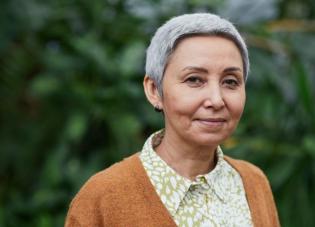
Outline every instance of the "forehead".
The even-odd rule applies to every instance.
[[[221,39],[231,43],[232,45],[233,43],[235,48],[236,47],[238,52],[240,55],[242,63],[241,67],[245,77],[247,65],[246,64],[246,60],[243,55],[240,47],[239,47],[237,42],[231,37],[227,34],[223,33],[211,34],[198,33],[194,33],[192,34],[187,34],[183,35],[176,39],[171,50],[166,59],[163,69],[163,78],[165,73],[165,72],[174,57],[175,54],[179,52],[178,49],[179,46],[185,46],[187,45],[181,45],[184,43],[188,43],[185,41],[190,40],[196,40],[193,42],[197,42],[199,41],[195,41],[199,38],[204,38]]]
[[[202,37],[206,38],[207,37],[217,39],[223,39],[228,40],[233,43],[237,48],[240,53],[242,52],[241,49],[238,44],[233,38],[234,37],[229,36],[229,34],[222,33],[212,34],[197,33],[193,33],[191,34],[186,34],[181,36],[176,39],[173,45],[171,52],[171,54],[176,50],[179,44],[183,42],[183,41],[188,39],[197,37],[202,38]]]
[[[209,60],[213,61],[219,58],[222,60],[237,61],[237,63],[242,62],[242,57],[240,52],[236,44],[231,40],[221,36],[188,36],[190,37],[183,38],[178,42],[174,51],[170,56],[168,63],[170,64],[176,61],[180,60],[193,62],[199,60],[204,57],[204,60]]]

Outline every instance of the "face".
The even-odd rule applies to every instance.
[[[190,145],[203,146],[216,146],[222,142],[233,132],[237,125],[242,114],[245,102],[245,84],[244,80],[242,59],[239,50],[233,42],[225,38],[214,36],[196,36],[183,39],[177,46],[174,52],[171,56],[165,71],[163,82],[163,97],[158,101],[163,110],[165,118],[165,125],[166,135],[170,136],[178,142],[189,143]]]

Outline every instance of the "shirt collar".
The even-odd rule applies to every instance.
[[[153,134],[148,138],[143,147],[142,152],[147,156],[150,163],[159,163],[160,167],[163,167],[157,169],[162,180],[159,191],[168,191],[167,186],[168,181],[170,181],[171,185],[175,188],[177,193],[172,196],[171,202],[166,205],[172,216],[174,216],[182,200],[183,200],[189,189],[192,185],[201,184],[206,184],[210,191],[212,189],[222,202],[226,203],[229,198],[229,193],[224,190],[223,184],[226,184],[226,179],[228,179],[228,172],[226,170],[228,163],[224,159],[224,155],[222,150],[219,145],[216,151],[217,158],[217,162],[215,168],[207,174],[197,176],[195,181],[192,181],[180,175],[173,169],[162,159],[156,153],[153,148],[158,145],[161,141],[163,137],[164,131],[162,130]],[[161,197],[162,202],[165,204],[166,200],[165,202]]]
[[[156,188],[158,193],[161,192],[169,193],[170,191],[169,186],[176,190],[170,190],[176,192],[171,195],[171,201],[166,201],[166,198],[159,196],[168,209],[171,215],[174,217],[182,200],[183,200],[191,185],[191,181],[185,178],[180,175],[174,170],[169,166],[168,166],[166,162],[157,155],[153,148],[157,145],[156,139],[160,139],[164,136],[160,134],[164,132],[159,131],[150,136],[147,141],[146,141],[142,150],[142,153],[146,156],[148,161],[153,165],[158,165],[158,168],[154,169],[159,172],[159,181],[162,183]],[[154,177],[151,181],[157,181]],[[152,182],[155,183],[157,182]]]
[[[222,150],[220,146],[218,146],[216,152],[217,158],[217,162],[214,169],[212,170],[208,173],[204,175],[203,176],[210,187],[221,200],[225,203],[228,201],[230,195],[228,191],[224,190],[224,189],[223,185],[227,183],[229,178],[229,174],[228,169],[229,169],[228,164],[224,159],[224,155]],[[197,178],[199,177],[198,175]]]

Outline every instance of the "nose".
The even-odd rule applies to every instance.
[[[213,108],[214,110],[218,110],[222,108],[225,104],[223,98],[221,89],[219,84],[217,84],[211,83],[213,84],[209,84],[209,86],[205,86],[204,89],[205,89],[204,92],[205,93],[204,100],[203,104],[205,108]]]

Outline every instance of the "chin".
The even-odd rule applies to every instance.
[[[230,134],[221,135],[219,134],[213,133],[215,134],[209,134],[196,136],[191,138],[192,139],[191,142],[195,144],[197,146],[203,146],[203,147],[207,146],[211,147],[220,145],[222,143],[228,138]]]
[[[213,136],[215,137],[201,137],[190,140],[195,146],[208,147],[218,146],[220,144],[226,139],[224,138],[218,137],[220,138]]]

